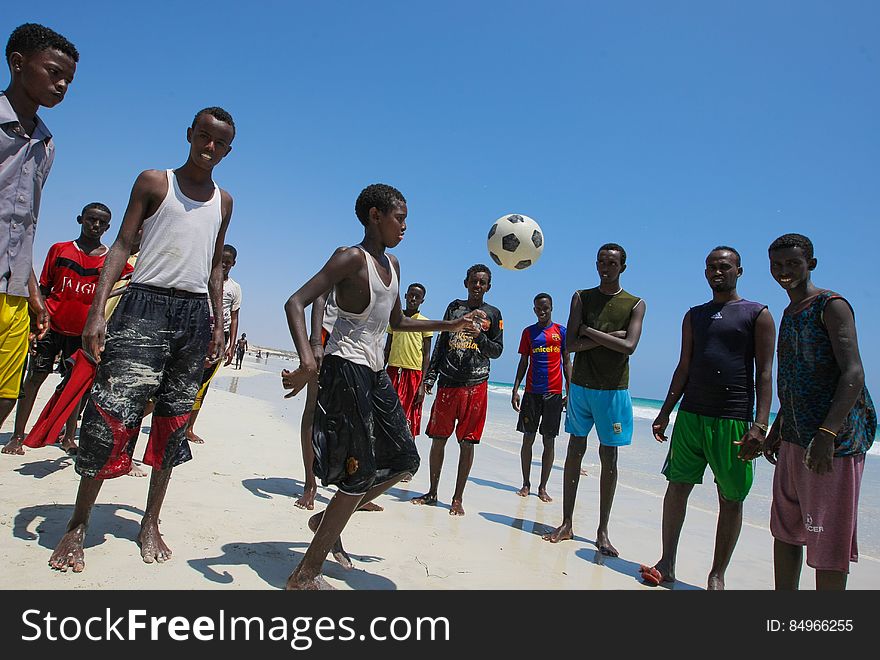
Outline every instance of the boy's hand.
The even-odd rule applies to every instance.
[[[521,402],[519,393],[517,388],[515,388],[512,393],[511,402],[513,409],[518,412],[520,411],[520,406]]]
[[[426,387],[423,381],[418,387],[416,395],[413,402],[417,405],[421,405],[424,400],[426,393]]]
[[[668,415],[660,414],[655,419],[652,424],[652,432],[655,439],[659,442],[664,442],[668,439],[665,433],[666,428],[668,427],[669,421]]]
[[[751,461],[762,453],[764,438],[764,433],[762,429],[753,424],[740,440],[732,442],[740,448],[736,456],[743,461]]]
[[[810,470],[820,475],[833,471],[833,458],[835,439],[833,435],[820,429],[813,438],[806,450],[804,461],[804,465]]]
[[[779,425],[774,423],[771,428],[763,443],[763,450],[764,457],[772,464],[776,466],[781,442],[781,437],[779,433]]]
[[[210,364],[214,364],[224,356],[225,350],[225,339],[222,326],[217,325],[212,332],[212,338],[208,348],[208,358]]]
[[[100,363],[106,337],[106,321],[103,314],[103,310],[99,310],[93,306],[91,310],[97,312],[93,315],[90,311],[83,330],[82,339],[82,346],[85,351],[92,356],[96,364]]]
[[[319,373],[320,371],[324,355],[324,346],[320,344],[312,344],[311,346],[313,355],[316,365],[316,372]]]
[[[284,396],[284,398],[290,398],[299,393],[318,372],[316,368],[301,365],[294,371],[282,370],[281,374],[283,388],[293,390]]]
[[[224,366],[229,366],[232,362],[234,358],[234,345],[231,341],[227,347],[226,345],[225,353]]]
[[[462,332],[471,337],[475,337],[483,331],[484,327],[488,330],[489,324],[487,315],[481,310],[477,309],[469,312],[460,318],[453,321],[453,326],[451,330],[454,332]]]

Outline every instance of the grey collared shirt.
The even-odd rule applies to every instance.
[[[33,244],[40,204],[42,188],[48,175],[54,159],[54,146],[51,133],[37,116],[36,128],[31,136],[26,134],[5,94],[0,93],[0,293],[28,297],[28,281],[32,271],[33,253]]]

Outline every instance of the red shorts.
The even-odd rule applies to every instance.
[[[431,415],[425,434],[433,438],[449,438],[454,429],[459,442],[465,441],[475,444],[479,443],[485,423],[487,407],[487,381],[473,386],[453,387],[440,387],[432,407]]]
[[[414,403],[424,374],[419,370],[413,370],[389,365],[387,372],[400,399],[401,405],[410,427],[414,439],[420,434],[420,428],[422,412],[422,402]]]
[[[833,458],[832,472],[821,475],[812,472],[803,463],[806,450],[798,445],[782,441],[774,475],[770,527],[773,537],[789,545],[806,546],[806,561],[809,566],[818,570],[849,572],[849,563],[858,561],[857,534],[857,519],[859,492],[865,459],[865,454]]]

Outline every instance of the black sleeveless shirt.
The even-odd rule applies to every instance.
[[[753,419],[755,388],[755,329],[757,317],[767,306],[762,304],[742,299],[722,304],[710,302],[690,309],[690,321],[693,339],[692,353],[687,383],[680,409],[692,413],[715,417],[748,421]]]

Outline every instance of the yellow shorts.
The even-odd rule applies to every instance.
[[[15,399],[19,397],[22,377],[22,371],[26,358],[28,349],[29,319],[27,298],[0,293],[0,399]]]
[[[221,355],[221,359],[215,364],[204,370],[201,385],[194,402],[192,410],[196,411],[200,410],[211,381],[219,370],[224,361],[225,357]]]

